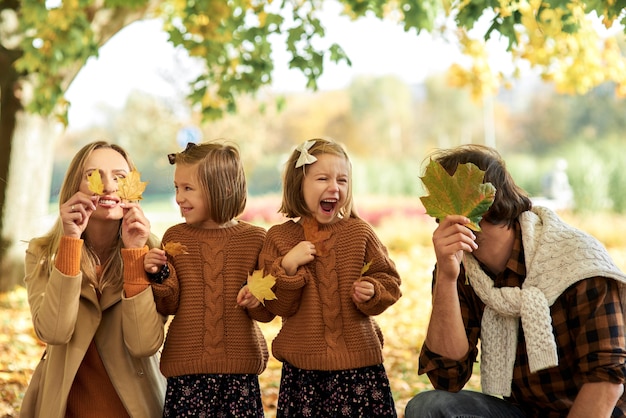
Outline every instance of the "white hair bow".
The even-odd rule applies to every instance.
[[[309,153],[308,150],[315,144],[315,140],[308,140],[295,149],[301,153],[296,163],[295,167],[298,168],[302,166],[307,164],[311,164],[317,161],[317,158]]]

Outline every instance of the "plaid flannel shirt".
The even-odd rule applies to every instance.
[[[551,308],[553,327],[558,349],[559,366],[530,373],[523,331],[520,324],[513,378],[511,397],[505,399],[521,407],[528,417],[565,417],[572,405],[583,383],[606,381],[616,383],[624,383],[626,379],[626,342],[624,318],[618,290],[618,284],[614,280],[601,277],[592,277],[577,282],[560,295]],[[467,282],[462,265],[458,288],[462,314],[470,346],[466,357],[459,361],[444,358],[429,350],[425,343],[422,348],[419,361],[419,374],[427,373],[434,388],[449,391],[460,391],[471,377],[473,364],[478,356],[478,342],[480,338],[480,325],[485,305]],[[520,225],[516,222],[515,229],[516,237],[512,253],[505,270],[497,276],[492,275],[484,268],[485,272],[493,279],[496,287],[521,287],[526,275]],[[613,417],[626,417],[626,391],[618,401]]]

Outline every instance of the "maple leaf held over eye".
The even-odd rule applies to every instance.
[[[93,170],[88,176],[88,189],[96,195],[103,195],[104,191],[104,185],[101,178],[100,172],[97,170]]]
[[[140,178],[140,174],[137,170],[133,170],[124,178],[120,178],[118,181],[118,196],[124,200],[133,201],[142,200],[142,194],[144,191],[148,182],[141,182]]]
[[[459,164],[455,172],[452,176],[437,161],[431,160],[427,167],[424,176],[420,178],[430,194],[420,198],[426,210],[427,214],[440,220],[449,215],[463,215],[471,220],[466,226],[475,231],[480,231],[479,223],[494,201],[496,190],[492,183],[483,183],[485,173],[472,163]]]
[[[277,280],[270,274],[263,276],[263,270],[255,270],[252,275],[248,276],[247,284],[250,291],[252,295],[256,298],[264,305],[266,300],[275,300],[276,296],[271,289],[274,285]]]

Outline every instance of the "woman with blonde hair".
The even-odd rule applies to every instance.
[[[67,171],[59,196],[59,216],[49,233],[29,242],[25,260],[25,281],[35,334],[46,346],[44,356],[33,376],[23,401],[21,417],[141,417],[149,418],[162,415],[165,381],[158,368],[158,352],[163,342],[165,317],[157,312],[151,288],[143,268],[143,256],[159,242],[150,231],[150,224],[138,203],[122,200],[118,194],[118,181],[128,175],[135,167],[122,147],[101,140],[86,145],[75,155]],[[102,181],[102,193],[95,194],[89,184],[90,174],[98,172]]]

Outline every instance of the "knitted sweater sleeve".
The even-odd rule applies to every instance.
[[[266,323],[271,321],[275,318],[275,314],[274,314],[261,303],[257,308],[247,309],[249,317],[256,321]]]
[[[172,262],[173,258],[168,255],[168,261],[167,265],[169,270],[169,276],[161,283],[151,282],[151,286],[153,291],[158,312],[163,315],[172,315],[176,314],[179,304],[180,290],[180,286],[176,270]],[[178,242],[178,237],[174,238],[172,236],[172,232],[173,228],[169,228],[165,233],[162,239],[164,243],[172,241]]]
[[[141,248],[122,248],[121,252],[124,263],[124,270],[123,274],[124,282],[124,292],[127,297],[132,297],[142,292],[150,286],[147,276],[143,267],[143,260],[149,248],[145,246]]]
[[[299,241],[293,242],[293,238],[286,227],[283,225],[273,226],[268,232],[267,236],[259,257],[259,266],[264,269],[264,274],[270,274],[277,280],[273,290],[276,296],[276,300],[266,300],[265,305],[272,314],[284,317],[292,316],[298,309],[303,289],[306,283],[307,271],[305,266],[301,266],[297,269],[296,274],[292,276],[288,275],[282,265],[283,256]]]
[[[179,281],[174,267],[168,261],[169,273],[169,277],[161,283],[152,282],[151,284],[158,312],[163,315],[174,315],[178,309],[180,292]]]
[[[400,288],[401,280],[394,263],[390,258],[386,248],[379,239],[371,228],[368,228],[368,236],[366,250],[366,260],[370,260],[368,269],[361,278],[373,284],[375,292],[373,297],[368,301],[357,304],[357,308],[366,315],[377,315],[383,312],[390,306],[394,304],[401,296],[401,292]]]
[[[63,236],[60,241],[59,248],[55,260],[55,267],[62,273],[69,276],[77,276],[80,272],[81,251],[84,243],[83,239],[73,238]]]

